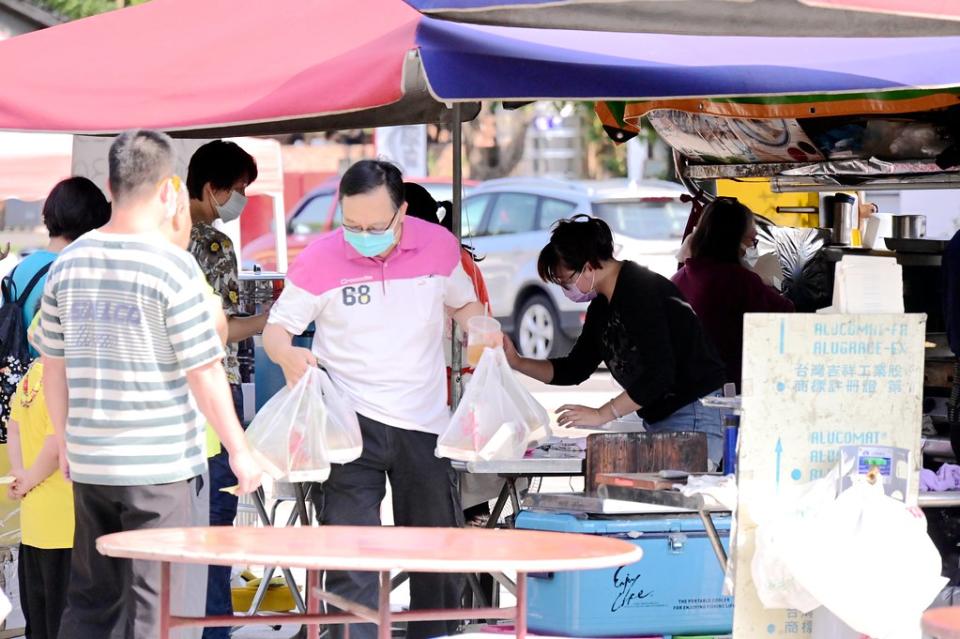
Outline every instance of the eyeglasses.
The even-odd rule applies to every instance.
[[[399,209],[397,209],[390,221],[386,226],[378,225],[366,228],[350,225],[343,223],[341,228],[354,233],[367,233],[371,235],[382,235],[389,231],[393,226],[399,213]]]
[[[582,275],[584,269],[582,269],[570,276],[567,281],[559,283],[561,287],[567,290],[572,290]]]

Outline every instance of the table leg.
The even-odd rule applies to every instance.
[[[252,494],[253,501],[261,521],[264,526],[272,526],[273,522],[266,509],[265,494],[262,487],[258,487]]]
[[[378,632],[378,639],[391,639],[392,631],[392,622],[390,605],[391,583],[391,576],[389,571],[380,573],[380,586],[378,611],[379,615]]]
[[[265,566],[261,581],[257,589],[251,602],[251,605],[247,612],[247,616],[251,616],[256,615],[259,611],[266,594],[269,587],[269,583],[272,579],[276,568],[272,566],[268,567]]]
[[[727,568],[727,555],[717,530],[709,513],[700,510],[698,512],[717,559],[721,567],[721,571],[725,573]]]
[[[290,569],[282,569],[282,573],[286,582],[288,588],[293,596],[296,608],[301,612],[306,612],[306,606],[303,600],[294,578]]]
[[[521,572],[517,574],[516,617],[515,626],[517,639],[525,639],[527,632],[527,575]]]
[[[302,483],[295,483],[294,487],[297,509],[300,515],[301,526],[310,526],[311,523],[306,502],[309,490],[305,490]]]
[[[510,477],[506,479],[513,510],[514,522],[521,509],[521,505],[518,490],[516,486],[516,477]]]
[[[170,639],[171,623],[171,564],[168,562],[162,562],[160,566],[161,573],[160,594],[160,639]]]
[[[269,587],[269,583],[275,572],[275,567],[264,567],[264,576],[255,594],[250,607],[247,613],[248,616],[252,616],[259,612],[260,607]],[[304,606],[301,596],[291,572],[287,569],[282,569],[283,574],[289,590],[290,590],[299,610],[303,610]],[[286,526],[291,527],[296,521],[298,514],[295,508],[288,518]],[[266,512],[265,506],[263,507],[264,513]],[[267,521],[271,521],[268,517]]]
[[[308,570],[306,575],[307,589],[307,614],[312,615],[319,614],[320,610],[320,601],[316,592],[320,587],[319,579],[321,572],[316,570]],[[307,629],[307,639],[319,639],[319,624],[308,624]]]
[[[472,573],[466,575],[469,589],[473,598],[473,605],[470,607],[479,608],[489,608],[488,594],[483,592],[482,586],[479,575]]]
[[[494,528],[498,527],[498,523],[508,500],[510,497],[510,492],[506,480],[501,490],[487,523],[487,528]]]

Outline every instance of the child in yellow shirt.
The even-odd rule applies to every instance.
[[[11,402],[11,418],[8,423],[8,453],[14,482],[8,487],[8,498],[20,500],[21,540],[18,567],[22,607],[26,622],[26,637],[33,639],[56,639],[66,600],[74,533],[74,507],[72,487],[59,470],[57,445],[44,397],[42,382],[43,366],[38,358],[31,365],[19,384]],[[31,333],[36,324],[36,319],[31,327]]]

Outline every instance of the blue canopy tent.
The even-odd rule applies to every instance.
[[[960,35],[960,5],[940,0],[591,0],[406,0],[428,16],[459,22],[507,26],[704,35],[795,36],[860,36],[883,37]]]

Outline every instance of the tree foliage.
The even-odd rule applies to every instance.
[[[118,8],[118,0],[32,0],[32,3],[42,8],[70,19],[84,18]],[[139,4],[148,0],[125,0],[126,5]]]

